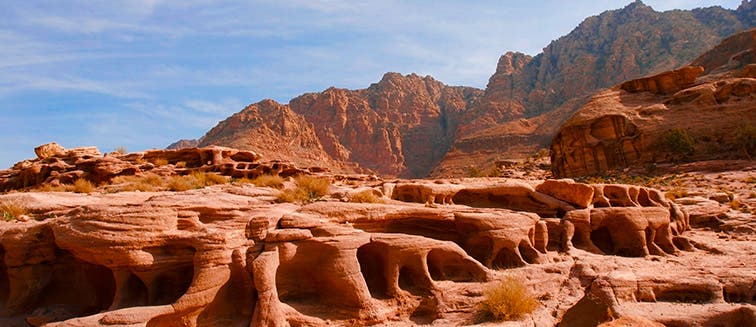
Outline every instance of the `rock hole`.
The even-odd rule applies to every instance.
[[[592,242],[603,252],[607,254],[611,254],[615,253],[614,243],[613,243],[611,235],[608,227],[601,227],[597,229],[592,231],[591,232],[590,237]]]
[[[692,287],[688,286],[689,287],[677,287],[659,291],[656,295],[656,300],[663,302],[697,303],[710,303],[717,298],[710,290],[701,288]]]
[[[133,273],[130,273],[129,276],[121,293],[121,299],[118,308],[123,308],[148,305],[148,293],[147,288],[143,281]]]
[[[408,291],[414,295],[430,295],[429,289],[418,284],[420,282],[424,280],[424,273],[422,272],[407,266],[403,266],[399,272],[399,287],[404,290]]]
[[[361,272],[366,283],[370,293],[373,298],[384,299],[390,298],[387,293],[387,282],[385,276],[385,271],[386,263],[384,251],[378,246],[370,243],[360,247],[357,251],[357,256]]]
[[[654,204],[650,198],[648,190],[641,188],[639,191],[638,198],[638,202],[641,206],[645,207],[649,207],[654,206]]]
[[[149,305],[162,305],[174,303],[179,298],[186,293],[193,279],[194,271],[193,265],[183,265],[172,269],[159,274],[154,281],[155,285],[154,290],[154,298]]]
[[[521,258],[520,254],[510,249],[504,249],[500,250],[491,264],[494,269],[505,269],[521,267],[525,266],[525,262]]]
[[[436,249],[432,249],[427,256],[427,264],[432,279],[437,281],[442,280],[449,280],[457,282],[462,282],[483,281],[485,277],[475,264],[461,255],[462,254]]]
[[[486,265],[491,259],[493,248],[493,240],[488,237],[474,237],[467,241],[464,247],[465,251],[472,257],[484,265]]]
[[[535,248],[523,240],[518,246],[518,249],[522,257],[527,263],[532,264],[538,263],[540,257],[539,253],[535,249]]]
[[[421,236],[438,240],[451,241],[456,243],[460,243],[460,237],[457,231],[455,222],[451,220],[432,219],[422,218],[409,218],[405,219],[399,219],[393,220],[386,226],[386,232],[391,233],[398,233]]]

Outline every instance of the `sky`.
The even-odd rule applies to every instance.
[[[55,141],[66,147],[95,145],[104,153],[123,146],[131,152],[164,147],[182,138],[198,138],[220,121],[250,104],[268,98],[284,103],[303,93],[321,91],[331,86],[352,89],[366,88],[388,72],[427,74],[447,84],[484,88],[501,54],[511,50],[536,55],[553,40],[568,33],[587,17],[626,6],[631,0],[462,1],[432,0],[401,1],[393,0],[264,0],[242,1],[201,0],[71,0],[67,1],[1,0],[0,5],[0,127],[0,170],[12,166],[15,162],[35,157],[33,147]],[[659,11],[719,5],[733,10],[741,0],[698,1],[693,0],[646,0],[646,4]]]

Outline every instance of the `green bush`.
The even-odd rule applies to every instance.
[[[663,137],[663,144],[666,150],[678,157],[686,157],[692,155],[695,151],[695,147],[696,143],[694,138],[688,134],[687,130],[681,129],[673,129],[665,133]]]
[[[747,158],[750,159],[756,154],[756,126],[749,124],[747,124],[736,129],[734,138],[735,144],[739,149],[743,151]]]

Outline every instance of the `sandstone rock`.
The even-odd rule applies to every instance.
[[[734,159],[744,156],[743,148],[738,143],[733,126],[743,126],[743,122],[756,120],[754,108],[756,85],[750,78],[733,77],[734,71],[730,69],[701,77],[693,86],[696,75],[701,72],[701,68],[685,67],[678,70],[639,80],[631,81],[596,95],[564,124],[552,141],[551,150],[552,172],[559,177],[563,177],[596,174],[633,167],[638,171],[644,171],[659,163],[686,160]],[[694,141],[691,149],[683,150],[669,139],[673,130],[690,136]],[[741,49],[738,47],[727,46],[710,51],[718,56],[724,55],[720,51]],[[636,91],[646,90],[658,94],[628,93],[624,90]],[[742,40],[740,36],[727,40]],[[742,32],[749,36],[753,32]]]
[[[623,90],[630,92],[649,92],[657,94],[672,94],[693,85],[697,77],[704,72],[704,68],[699,66],[688,66],[675,70],[666,72],[652,76],[621,83],[619,87]]]
[[[575,182],[571,180],[547,180],[535,187],[536,191],[549,195],[574,205],[578,208],[586,208],[593,203],[593,199],[594,189],[588,185]]]
[[[49,143],[36,147],[34,150],[37,155],[39,159],[45,159],[51,157],[61,156],[65,155],[67,151],[65,148],[54,142]]]

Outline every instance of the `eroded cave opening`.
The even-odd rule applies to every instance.
[[[597,229],[590,232],[590,237],[591,241],[603,252],[606,254],[615,254],[615,247],[608,227],[601,227]]]
[[[381,247],[373,243],[369,243],[360,247],[357,252],[357,257],[360,265],[360,269],[370,293],[373,298],[384,299],[390,298],[387,293],[386,266],[386,260],[384,252]]]
[[[516,252],[509,249],[504,248],[499,251],[496,256],[492,262],[491,266],[495,269],[503,269],[516,268],[525,266],[525,262],[523,262],[520,256]]]
[[[518,250],[523,259],[529,264],[533,264],[538,263],[540,256],[536,250],[525,241],[523,239],[518,245]]]
[[[404,290],[409,292],[414,295],[422,296],[431,295],[429,285],[422,285],[418,283],[425,280],[424,272],[420,270],[416,267],[406,266],[402,266],[399,271],[399,287]]]
[[[665,289],[656,291],[655,297],[657,301],[666,302],[693,303],[710,303],[716,299],[717,299],[717,295],[712,292],[712,290],[702,287],[697,287],[694,285],[680,285]]]
[[[194,267],[191,263],[173,267],[158,274],[152,282],[154,286],[150,296],[148,305],[162,305],[174,303],[180,297],[185,294],[193,279],[194,271]]]
[[[463,247],[466,252],[472,257],[478,261],[485,265],[491,260],[493,248],[493,240],[488,237],[473,237],[466,242]]]
[[[464,258],[461,254],[453,252],[445,251],[438,249],[432,249],[427,256],[427,265],[432,279],[436,281],[445,280],[450,280],[456,282],[466,282],[481,281],[485,280],[485,276],[481,270],[476,267],[474,263]]]
[[[148,304],[148,291],[146,285],[139,277],[132,273],[128,273],[128,276],[121,287],[119,297],[114,306],[110,309],[116,309],[139,306],[143,306]]]

